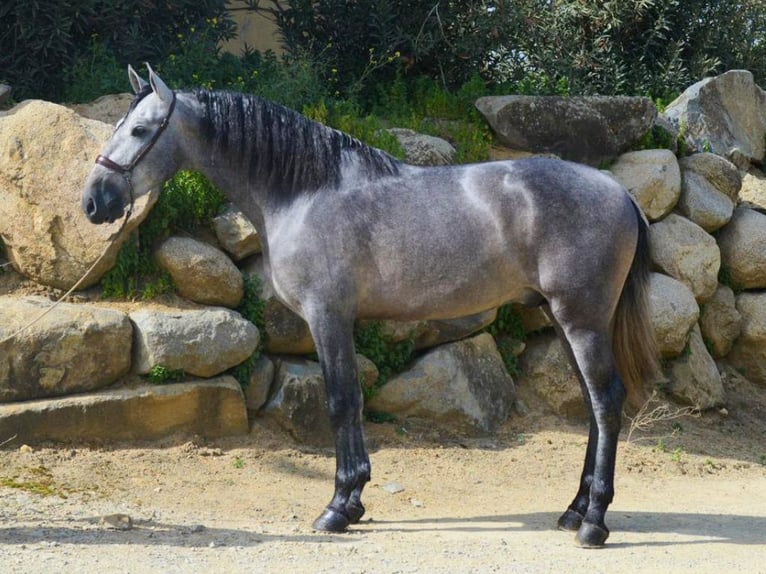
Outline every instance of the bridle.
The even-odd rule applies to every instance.
[[[129,164],[125,165],[119,164],[106,156],[99,154],[96,159],[95,163],[120,174],[125,180],[128,185],[130,198],[130,204],[127,213],[128,218],[132,212],[134,205],[134,190],[131,176],[133,170],[137,165],[149,152],[154,146],[167,127],[171,116],[174,110],[176,102],[176,97],[175,92],[172,92],[173,96],[167,113],[161,122],[158,128],[144,148],[142,148]]]

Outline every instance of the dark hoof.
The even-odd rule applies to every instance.
[[[313,528],[318,531],[332,532],[336,533],[345,532],[350,522],[348,517],[344,514],[330,508],[326,508],[320,516],[313,522]]]
[[[575,539],[577,544],[583,548],[602,548],[609,535],[609,530],[607,529],[591,523],[583,522],[576,535]]]
[[[583,515],[576,511],[571,509],[567,509],[558,520],[558,529],[565,531],[578,531],[583,521]]]
[[[350,524],[354,524],[358,523],[364,514],[365,510],[364,506],[360,503],[358,504],[348,504],[346,507],[346,514],[348,518]]]

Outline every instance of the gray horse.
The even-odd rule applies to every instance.
[[[121,217],[136,198],[159,188],[181,168],[202,171],[255,225],[263,243],[266,272],[279,299],[308,322],[322,366],[336,449],[335,489],[333,498],[314,524],[315,529],[338,532],[359,521],[365,511],[360,498],[371,471],[362,425],[362,402],[355,364],[353,329],[356,318],[405,319],[446,319],[478,313],[511,301],[545,306],[569,352],[591,414],[589,440],[577,495],[557,523],[561,529],[577,530],[576,541],[584,547],[602,547],[609,533],[603,518],[614,493],[613,476],[625,392],[639,397],[644,383],[657,369],[651,328],[648,322],[646,288],[649,266],[646,222],[626,191],[608,176],[589,167],[548,158],[432,168],[410,166],[345,134],[309,120],[295,112],[251,95],[201,90],[175,93],[150,69],[148,84],[129,68],[129,77],[137,97],[100,154],[82,192],[82,207],[92,223],[112,222]]]

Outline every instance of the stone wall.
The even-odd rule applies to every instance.
[[[254,228],[233,205],[216,217],[212,232],[199,237],[171,237],[157,247],[156,259],[173,277],[180,296],[147,304],[101,301],[95,287],[79,293],[74,301],[53,305],[50,297],[29,294],[68,288],[106,250],[105,264],[93,271],[86,285],[94,285],[114,260],[114,251],[129,230],[112,242],[117,226],[94,227],[79,213],[79,193],[88,169],[111,128],[94,117],[119,118],[128,102],[124,97],[73,111],[47,102],[24,102],[0,118],[0,233],[12,268],[0,276],[0,441],[15,433],[18,441],[139,439],[180,431],[212,436],[247,432],[247,415],[278,424],[301,442],[330,442],[320,366],[305,356],[315,350],[306,324],[278,301],[264,277],[260,244]],[[513,154],[557,154],[600,166],[608,159],[610,173],[629,190],[650,222],[651,253],[655,268],[651,282],[652,319],[664,364],[662,388],[673,400],[705,409],[726,406],[721,370],[729,365],[757,384],[766,385],[766,178],[760,171],[766,125],[753,119],[766,117],[766,98],[747,71],[732,71],[692,87],[659,116],[649,100],[596,98],[482,98],[477,104],[503,143],[517,147]],[[412,337],[420,358],[375,393],[367,408],[403,418],[416,417],[461,433],[491,433],[510,415],[516,402],[516,385],[533,388],[546,408],[563,416],[582,418],[586,414],[576,378],[550,325],[535,310],[522,312],[528,339],[516,345],[521,370],[515,381],[506,371],[495,340],[483,330],[495,319],[495,311],[454,321],[401,323],[386,322],[381,326],[391,339]],[[243,276],[257,275],[263,283],[265,333],[235,311],[243,295]],[[396,131],[415,163],[450,161],[449,143]],[[680,157],[668,148],[631,151],[650,129],[670,142],[685,140]],[[244,393],[228,373],[260,347],[262,351]],[[156,387],[142,377],[156,367],[185,372],[185,381]],[[378,377],[375,364],[359,354],[357,358],[364,385],[373,386]],[[529,109],[538,117],[577,117],[577,122],[533,123]],[[137,222],[151,209],[151,200],[140,207]],[[589,134],[588,146],[578,145],[582,134]]]

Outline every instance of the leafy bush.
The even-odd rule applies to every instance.
[[[395,342],[388,336],[383,333],[382,323],[378,321],[371,321],[362,326],[357,326],[354,335],[356,351],[372,361],[379,370],[379,378],[376,385],[378,387],[385,383],[391,376],[402,371],[414,358],[414,344],[411,336],[402,341]]]

